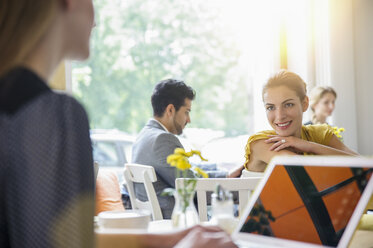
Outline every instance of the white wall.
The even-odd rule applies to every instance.
[[[354,20],[354,33],[355,67],[356,97],[357,103],[356,107],[357,117],[357,127],[358,149],[359,152],[364,155],[373,155],[373,76],[373,0],[354,0],[353,6]]]
[[[357,115],[356,111],[358,107],[357,105],[355,75],[356,75],[354,57],[355,59],[354,44],[354,25],[353,21],[354,17],[353,12],[353,0],[331,0],[329,8],[330,12],[330,65],[331,86],[336,89],[337,95],[336,108],[333,115],[333,125],[344,127],[346,131],[343,134],[345,144],[354,150],[358,150],[358,132]]]

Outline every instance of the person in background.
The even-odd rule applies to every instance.
[[[293,155],[300,154],[304,155],[308,154],[325,155],[359,155],[341,142],[333,132],[333,128],[328,125],[313,125],[303,126],[302,123],[303,112],[307,110],[309,102],[306,92],[306,83],[295,73],[283,70],[271,77],[263,87],[262,96],[268,121],[274,130],[261,131],[251,136],[248,140],[246,147],[246,160],[244,165],[247,170],[260,172],[264,171],[271,158],[277,155]]]
[[[176,168],[171,166],[167,162],[167,156],[174,153],[175,148],[184,148],[180,141],[176,135],[180,135],[187,124],[191,122],[190,112],[192,111],[192,103],[196,94],[194,90],[182,81],[174,79],[167,79],[159,82],[155,87],[151,98],[151,102],[153,110],[153,116],[139,133],[132,149],[132,162],[140,164],[149,165],[154,167],[157,175],[157,182],[153,183],[162,210],[163,218],[170,219],[174,205],[174,198],[171,196],[161,196],[163,190],[167,188],[175,188]],[[229,173],[217,170],[208,172],[209,176],[214,178],[221,177],[237,177],[242,169],[242,165],[238,170],[233,170]],[[135,189],[136,193],[140,200],[146,200],[147,198],[144,185],[135,183]],[[188,177],[194,177],[190,169]],[[195,166],[202,166],[198,164],[192,164]]]
[[[93,226],[94,206],[94,178],[92,153],[87,115],[82,106],[73,98],[64,94],[58,94],[52,91],[47,84],[59,64],[65,59],[86,59],[89,55],[89,40],[94,21],[94,12],[92,0],[16,0],[1,0],[0,5],[0,185],[0,247],[95,247],[95,239]],[[190,239],[187,246],[198,247],[200,243],[210,243],[218,247],[235,247],[228,235],[216,229],[196,227],[167,235],[120,235],[122,247],[128,245],[127,240],[134,240],[146,245],[166,243],[172,246]],[[104,234],[98,234],[96,238],[99,245],[110,247],[100,242],[109,237]]]
[[[330,87],[322,87],[321,86],[313,88],[310,94],[310,107],[312,112],[312,116],[311,121],[306,122],[304,125],[321,124],[327,123],[326,120],[329,116],[331,116],[333,112],[335,107],[335,103],[337,96],[337,95],[334,89]]]

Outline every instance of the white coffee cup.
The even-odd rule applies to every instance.
[[[147,229],[151,218],[150,212],[145,210],[126,210],[124,211],[105,211],[98,214],[98,223],[99,227],[105,228],[126,229]]]

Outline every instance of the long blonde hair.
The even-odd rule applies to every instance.
[[[311,120],[313,124],[322,124],[317,120],[314,107],[321,99],[325,94],[329,93],[333,94],[336,99],[337,97],[337,95],[334,89],[330,87],[325,87],[319,86],[314,88],[313,88],[310,93],[310,107],[312,111],[312,116]]]
[[[56,14],[57,8],[59,4],[57,0],[0,0],[0,49],[1,53],[0,60],[0,76],[15,66],[20,65],[47,31],[52,21]]]
[[[285,86],[294,91],[295,91],[300,100],[303,101],[307,95],[306,84],[300,76],[295,73],[285,70],[281,70],[268,79],[267,83],[264,86],[262,92],[262,97],[264,100],[264,95],[270,87],[271,88],[279,86]]]

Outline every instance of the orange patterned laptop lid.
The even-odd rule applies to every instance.
[[[240,228],[239,232],[274,237],[289,240],[333,247],[337,246],[372,175],[373,166],[352,166],[340,164],[331,165],[291,164],[276,164],[262,186],[261,191],[246,217]]]

